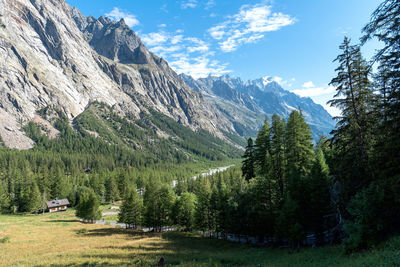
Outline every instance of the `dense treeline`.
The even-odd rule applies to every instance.
[[[19,151],[7,149],[0,146],[0,211],[5,212],[29,212],[43,210],[45,201],[56,198],[68,198],[73,206],[77,205],[81,194],[91,188],[98,196],[101,203],[123,199],[129,185],[135,184],[143,189],[152,177],[164,183],[169,183],[182,177],[190,177],[203,168],[210,165],[210,161],[227,160],[231,157],[235,157],[239,150],[204,132],[196,133],[182,126],[175,128],[176,137],[172,132],[177,123],[158,113],[149,114],[134,123],[130,120],[119,117],[108,107],[101,103],[93,103],[90,108],[74,120],[72,128],[64,113],[47,108],[40,111],[41,116],[51,121],[59,132],[59,136],[53,140],[43,133],[47,130],[40,125],[32,123],[27,124],[24,128],[28,136],[32,138],[36,143],[33,149],[28,151]],[[160,138],[149,125],[154,121],[165,120],[165,125],[162,129],[166,134],[170,134],[172,138]],[[196,144],[202,142],[201,146]]]
[[[349,39],[345,38],[343,43],[340,47],[341,53],[336,60],[339,66],[336,70],[337,76],[330,83],[337,88],[336,98],[330,101],[331,105],[342,109],[342,114],[337,118],[338,122],[336,128],[333,132],[332,144],[334,149],[334,173],[340,186],[340,209],[345,220],[346,248],[350,251],[371,246],[397,232],[400,224],[400,86],[400,2],[396,0],[384,0],[372,15],[371,20],[363,29],[364,34],[360,45],[352,45]],[[360,49],[370,38],[376,38],[383,42],[383,48],[379,50],[371,62],[367,62],[362,56]],[[373,73],[374,66],[378,72]]]
[[[278,241],[287,241],[293,246],[299,246],[307,235],[313,234],[317,245],[323,242],[327,233],[336,234],[338,238],[344,237],[345,248],[349,252],[373,245],[399,231],[400,217],[400,2],[396,0],[385,0],[372,15],[371,22],[364,27],[364,35],[360,45],[353,45],[347,37],[340,46],[341,53],[337,58],[337,75],[331,82],[338,92],[330,103],[343,112],[336,118],[337,124],[329,139],[322,137],[314,144],[309,126],[306,124],[301,110],[292,112],[286,120],[274,114],[270,121],[266,120],[255,139],[249,138],[243,157],[243,165],[211,176],[193,179],[193,165],[175,165],[186,161],[188,153],[193,156],[210,160],[225,159],[224,153],[236,155],[237,151],[205,132],[195,133],[157,113],[146,114],[134,124],[129,119],[123,119],[110,112],[98,103],[75,120],[74,130],[61,114],[54,123],[60,132],[60,138],[49,140],[36,124],[28,124],[25,131],[37,144],[32,151],[16,151],[0,148],[0,209],[5,212],[29,212],[41,210],[46,199],[67,197],[77,209],[77,215],[87,220],[94,220],[100,218],[98,204],[123,200],[119,220],[133,227],[145,225],[158,231],[167,226],[175,226],[184,230],[196,229],[206,232],[224,234],[228,233],[254,236],[260,238],[273,237]],[[360,46],[375,37],[384,42],[384,48],[378,51],[372,62],[367,62],[362,56]],[[151,124],[168,135],[181,138],[160,139],[151,130]],[[87,131],[97,132],[100,137],[95,137]]]
[[[125,199],[119,221],[134,225],[146,225],[160,231],[165,226],[174,225],[187,230],[197,229],[206,232],[224,234],[228,233],[255,236],[261,240],[265,237],[275,237],[279,240],[289,240],[292,245],[300,244],[308,233],[312,233],[321,239],[322,232],[339,224],[331,199],[331,179],[325,157],[331,157],[331,151],[324,138],[314,147],[309,126],[305,122],[301,112],[293,111],[286,122],[277,115],[273,115],[271,127],[266,120],[254,143],[249,139],[242,168],[236,167],[208,177],[181,179],[173,189],[168,185],[164,185],[154,178],[144,189],[143,204],[139,201],[135,190]],[[131,213],[127,210],[135,210],[135,219],[127,219]]]
[[[363,29],[364,35],[360,45],[352,45],[347,37],[340,46],[341,53],[337,58],[337,75],[331,82],[338,92],[330,104],[340,109],[342,113],[336,118],[337,124],[330,139],[322,138],[313,146],[310,130],[300,111],[293,111],[286,121],[274,115],[270,126],[267,121],[254,141],[249,138],[244,157],[241,174],[237,168],[206,178],[178,183],[176,190],[178,197],[165,192],[159,196],[168,197],[167,206],[172,207],[171,215],[167,212],[162,212],[170,221],[188,229],[195,228],[205,231],[224,233],[236,233],[262,237],[273,236],[278,240],[288,240],[292,245],[300,244],[308,233],[314,233],[317,243],[323,240],[323,233],[327,230],[343,230],[345,249],[349,252],[371,246],[397,232],[400,224],[400,29],[400,2],[396,0],[386,0],[374,11],[370,22]],[[360,47],[372,38],[378,38],[385,46],[378,51],[371,63],[362,58]],[[144,208],[144,219],[150,214],[148,204],[145,197]],[[157,226],[169,223],[165,220]],[[378,72],[372,73],[375,65]]]

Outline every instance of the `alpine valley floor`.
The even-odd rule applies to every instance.
[[[343,254],[342,246],[327,246],[315,249],[309,248],[304,248],[298,253],[289,253],[288,249],[254,248],[244,245],[235,244],[224,241],[205,238],[193,234],[172,232],[166,233],[144,233],[101,225],[81,223],[74,215],[74,209],[66,212],[40,215],[0,215],[0,246],[0,266],[155,266],[160,258],[164,257],[166,266],[335,266],[400,266],[400,237],[395,237],[371,250],[360,253],[348,255]]]

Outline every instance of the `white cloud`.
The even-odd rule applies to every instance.
[[[136,16],[127,12],[125,12],[121,10],[117,7],[114,7],[111,12],[110,12],[106,14],[105,15],[110,18],[119,21],[120,19],[124,19],[125,23],[130,27],[131,27],[135,26],[139,24],[139,20],[136,17]]]
[[[168,34],[166,32],[162,31],[158,32],[155,32],[147,34],[142,35],[141,38],[144,43],[149,46],[155,46],[160,45],[166,42],[169,38]]]
[[[224,25],[218,25],[214,27],[213,27],[208,30],[210,34],[213,38],[217,40],[221,40],[227,33],[225,30],[226,26]]]
[[[248,43],[253,43],[264,37],[264,33],[276,31],[295,22],[295,18],[279,12],[272,12],[272,7],[265,4],[259,4],[255,5],[243,5],[237,14],[231,16],[225,21],[209,29],[208,31],[212,38],[216,40],[220,40],[219,44],[222,51],[227,52],[235,51],[240,45]]]
[[[302,86],[304,88],[314,88],[315,86],[312,81],[307,81],[309,82],[305,82]]]
[[[305,87],[303,84],[303,89],[298,89],[290,91],[302,97],[314,97],[324,95],[332,94],[336,91],[335,87],[331,86],[323,87],[316,87],[312,84],[305,83],[305,84],[310,87]]]
[[[182,41],[184,37],[183,35],[179,34],[180,35],[175,35],[172,37],[171,38],[171,44],[176,44],[182,42]]]
[[[181,8],[184,9],[191,8],[195,8],[197,5],[197,0],[185,0],[181,2]]]
[[[171,67],[178,73],[185,73],[193,76],[194,78],[205,77],[210,74],[215,75],[222,75],[230,72],[227,68],[227,64],[222,64],[216,60],[212,60],[214,53],[210,49],[210,44],[196,37],[187,37],[183,35],[183,31],[179,30],[174,32],[168,32],[164,30],[160,30],[159,32],[155,32],[142,35],[141,37],[143,41],[149,48],[149,50],[162,57],[167,59]]]
[[[194,58],[190,58],[185,55],[181,54],[179,55],[179,59],[173,60],[169,62],[172,68],[178,73],[184,73],[190,75],[196,79],[198,78],[205,77],[211,74],[218,76],[228,73],[232,71],[226,69],[227,65],[225,64],[221,64],[217,61],[213,60],[209,60],[211,59],[205,55],[198,57]]]
[[[163,28],[167,26],[166,24],[159,24],[158,27]]]
[[[330,105],[325,104],[321,104],[324,108],[330,115],[334,117],[342,115],[341,114],[341,110],[335,107],[331,107]]]
[[[206,4],[205,8],[206,10],[210,9],[216,5],[216,4],[215,0],[209,0]]]
[[[272,82],[275,82],[281,85],[281,86],[286,84],[287,82],[282,79],[284,78],[277,76],[273,76],[275,77],[270,76],[267,76],[263,77],[263,82],[264,86]]]

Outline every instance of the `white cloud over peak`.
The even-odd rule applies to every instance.
[[[120,21],[118,20],[123,19],[124,19],[125,23],[130,27],[131,27],[135,26],[139,24],[139,20],[137,19],[135,15],[129,13],[121,10],[117,7],[114,7],[111,12],[104,14],[108,17],[114,20]]]
[[[304,88],[314,88],[315,86],[312,81],[307,81],[309,82],[305,82],[302,86]]]
[[[304,84],[302,89],[291,90],[293,91],[292,92],[302,97],[313,97],[325,95],[332,94],[334,93],[336,89],[332,86],[320,87],[315,87],[312,83],[310,84],[306,83]]]
[[[197,5],[197,0],[185,0],[181,2],[181,8],[184,9],[191,8],[195,8]]]
[[[149,46],[155,46],[160,45],[164,43],[170,38],[166,32],[162,31],[158,32],[155,32],[147,34],[142,35],[141,38],[144,43]]]
[[[287,83],[288,82],[284,81],[282,77],[277,76],[271,77],[273,76],[266,76],[264,77],[263,78],[263,82],[264,86],[272,82],[275,82],[281,85],[281,86]]]
[[[211,74],[218,76],[231,72],[232,71],[226,70],[227,64],[220,64],[220,62],[211,59],[206,55],[201,56],[193,58],[189,57],[186,55],[181,54],[180,57],[175,60],[170,61],[170,65],[176,72],[180,73],[184,73],[190,75],[196,79],[201,77],[205,77]]]
[[[142,40],[149,48],[149,50],[164,58],[167,58],[170,65],[176,72],[188,74],[196,78],[205,77],[210,74],[215,75],[222,75],[230,72],[227,68],[227,64],[222,64],[216,60],[212,60],[213,53],[210,49],[210,44],[196,37],[186,37],[181,29],[174,32],[169,32],[162,30],[161,31],[141,35]]]
[[[241,44],[253,43],[262,38],[263,38],[265,33],[279,30],[281,28],[295,23],[296,19],[280,12],[272,12],[272,6],[264,4],[258,4],[254,5],[243,5],[237,14],[231,16],[225,21],[209,29],[208,31],[212,38],[219,41],[220,49],[225,52],[231,52],[236,50]]]
[[[333,116],[339,116],[341,112],[338,108],[327,105],[326,102],[330,99],[332,99],[335,92],[336,92],[336,88],[335,87],[326,85],[327,86],[315,86],[313,82],[312,81],[308,81],[303,84],[301,89],[292,90],[290,91],[302,97],[311,97],[316,103],[320,104]]]

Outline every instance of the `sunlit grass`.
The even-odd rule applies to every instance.
[[[146,266],[155,265],[161,257],[165,258],[166,264],[170,265],[193,266],[400,266],[400,238],[394,238],[374,250],[348,256],[343,254],[340,246],[329,246],[317,249],[308,248],[302,249],[300,253],[290,254],[288,250],[282,249],[254,248],[244,245],[235,244],[220,240],[212,240],[191,234],[179,233],[142,233],[124,229],[115,228],[105,225],[86,224],[79,222],[74,215],[74,211],[70,210],[63,213],[39,215],[0,215],[0,239],[7,236],[10,242],[0,244],[0,266]]]

